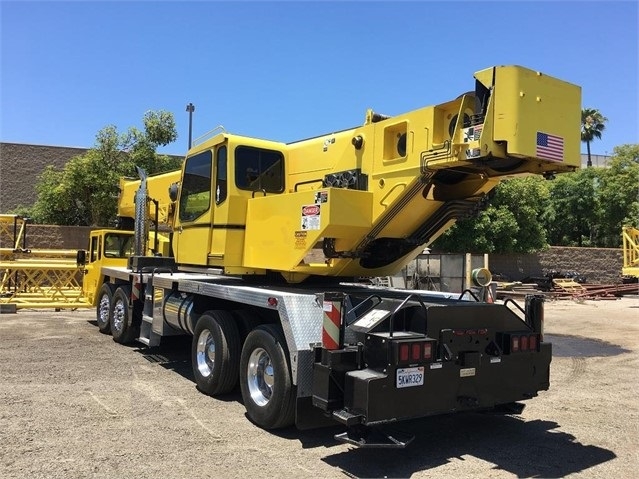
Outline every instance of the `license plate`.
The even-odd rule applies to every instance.
[[[402,388],[420,386],[424,384],[424,367],[414,367],[412,368],[403,368],[397,370],[396,381],[396,388]]]

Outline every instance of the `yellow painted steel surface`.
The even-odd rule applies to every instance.
[[[128,231],[104,229],[91,231],[87,254],[87,263],[81,266],[77,265],[77,250],[31,249],[26,250],[6,248],[0,249],[0,304],[15,304],[17,309],[26,308],[78,308],[95,306],[96,296],[105,278],[102,272],[102,267],[127,267],[128,257],[132,254],[133,232]]]
[[[133,232],[128,231],[105,229],[91,231],[89,239],[89,246],[87,251],[86,262],[84,266],[82,285],[82,295],[88,303],[95,305],[97,301],[97,295],[102,285],[105,281],[103,267],[127,267],[129,256],[133,254],[133,247],[134,237]]]
[[[16,259],[0,262],[1,279],[0,284],[0,304],[15,304],[17,308],[77,308],[93,306],[81,294],[82,269],[76,265],[75,256],[72,261],[64,258],[54,259]]]
[[[0,248],[6,255],[6,251],[20,249],[25,233],[25,229],[27,222],[24,218],[18,215],[8,214],[0,214]]]
[[[149,176],[147,182],[148,197],[158,202],[157,206],[152,200],[149,205],[150,211],[149,219],[154,220],[157,211],[159,224],[168,224],[171,220],[171,208],[172,204],[168,194],[170,184],[180,182],[180,169],[166,173]],[[118,199],[118,216],[131,218],[135,218],[135,194],[139,187],[141,182],[140,180],[122,178],[119,185],[120,191]]]
[[[212,194],[199,196],[207,203],[199,206],[197,218],[176,218],[173,245],[178,265],[221,266],[228,274],[262,274],[268,270],[281,272],[289,281],[299,281],[310,275],[341,276],[386,276],[394,273],[446,230],[460,217],[473,212],[501,180],[521,175],[538,174],[549,177],[579,168],[581,88],[543,73],[516,66],[498,66],[477,72],[475,93],[464,94],[451,101],[384,118],[369,110],[362,126],[288,144],[238,136],[222,132],[189,150],[183,169],[183,177],[190,160],[210,151],[210,178],[202,176],[199,181],[209,181]],[[246,162],[238,151],[252,151],[256,160],[245,173]],[[282,159],[262,168],[263,161],[277,153]],[[177,210],[181,211],[185,190],[183,183]],[[247,188],[244,178],[259,169]],[[274,189],[281,168],[282,190]],[[225,187],[220,197],[220,176]]]
[[[0,215],[0,304],[15,304],[17,309],[26,308],[76,308],[92,306],[81,295],[82,270],[76,264],[76,250],[38,249],[23,248],[28,221],[19,215]]]
[[[639,278],[639,229],[632,227],[624,227],[622,231],[623,243],[623,262],[622,275],[627,276],[635,277]]]

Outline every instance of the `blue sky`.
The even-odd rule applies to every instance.
[[[592,144],[593,154],[610,154],[615,145],[639,142],[638,110],[638,5],[636,1],[438,2],[325,2],[150,2],[60,2],[0,1],[1,32],[1,108],[0,141],[7,142],[85,147],[93,146],[98,129],[111,124],[123,132],[130,126],[140,127],[146,110],[166,110],[174,113],[180,138],[161,152],[184,155],[188,141],[188,102],[194,103],[193,138],[221,124],[230,132],[280,141],[292,141],[362,124],[367,107],[391,115],[450,100],[474,87],[473,72],[495,65],[519,64],[582,86],[583,106],[598,108],[609,119],[603,139]]]

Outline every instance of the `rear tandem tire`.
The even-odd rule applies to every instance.
[[[197,322],[193,336],[191,354],[193,372],[199,390],[209,395],[221,395],[231,392],[237,385],[239,377],[239,364],[241,349],[240,336],[236,320],[228,311],[208,311],[201,316]]]
[[[141,309],[134,303],[133,307],[129,307],[130,295],[130,287],[126,285],[117,288],[113,296],[110,312],[110,321],[111,331],[114,341],[123,344],[131,343],[137,336],[139,328],[139,324],[136,325],[136,314],[139,313],[141,320]]]
[[[100,332],[104,334],[111,334],[111,308],[115,286],[108,283],[104,283],[99,291],[98,296],[96,312],[96,321]]]
[[[287,348],[281,328],[271,324],[259,326],[249,333],[243,346],[240,364],[240,385],[244,404],[249,418],[256,424],[265,429],[274,429],[288,427],[294,423],[296,394],[292,381]]]

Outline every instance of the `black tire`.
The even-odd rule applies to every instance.
[[[99,291],[97,300],[96,313],[96,321],[100,332],[104,334],[110,334],[111,332],[110,320],[111,316],[111,308],[114,289],[115,291],[115,286],[108,283],[104,283]]]
[[[199,390],[209,395],[220,395],[228,393],[236,387],[239,379],[239,364],[241,349],[240,337],[235,319],[230,313],[223,311],[208,311],[199,318],[195,328],[192,342],[191,355],[193,372]]]
[[[255,327],[259,325],[261,319],[259,315],[256,311],[248,309],[233,310],[232,313],[236,320],[240,336],[242,346],[248,335]]]
[[[284,338],[280,328],[271,324],[259,326],[248,334],[242,350],[240,365],[240,384],[242,396],[248,417],[256,424],[265,429],[277,429],[292,425],[294,421],[296,393],[291,378],[291,371],[288,359],[288,352]]]
[[[134,304],[133,308],[129,307],[130,295],[131,293],[129,285],[125,285],[117,288],[113,296],[110,313],[110,323],[111,333],[115,342],[122,344],[129,344],[137,337],[139,329],[139,324],[135,324],[138,314],[141,321],[141,308]]]

